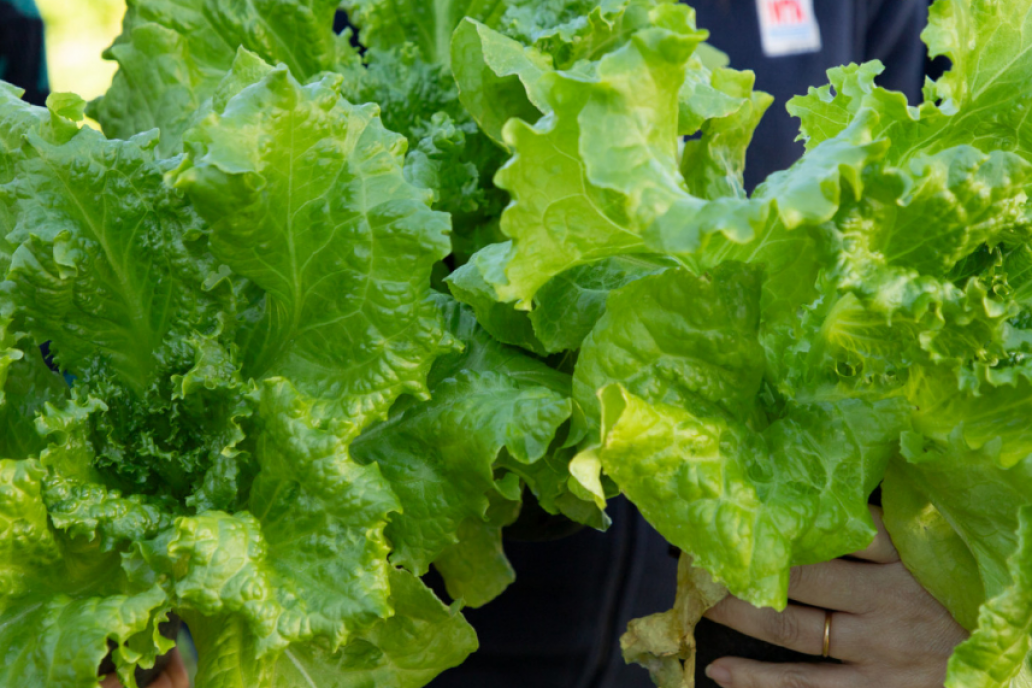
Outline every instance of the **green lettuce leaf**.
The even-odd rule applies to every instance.
[[[198,111],[215,92],[225,73],[229,71],[239,48],[245,48],[273,64],[282,63],[302,82],[353,60],[349,44],[333,32],[333,16],[339,3],[335,0],[302,0],[283,3],[258,0],[229,4],[211,0],[139,0],[130,4],[123,22],[123,33],[105,53],[106,58],[118,62],[119,69],[107,94],[90,105],[90,115],[102,123],[105,133],[112,138],[126,138],[157,127],[161,132],[160,152],[166,157],[180,152],[182,137]]]
[[[54,144],[31,134],[27,138],[31,150],[17,166],[18,178],[5,188],[12,197],[16,224],[8,239],[17,246],[7,278],[14,283],[15,313],[36,342],[54,340],[52,350],[60,366],[80,376],[102,366],[136,394],[141,394],[160,377],[163,368],[181,352],[173,351],[187,328],[215,329],[227,296],[221,289],[205,292],[200,287],[209,266],[193,257],[187,242],[203,242],[200,220],[162,180],[162,170],[153,157],[154,137],[145,135],[128,141],[106,141],[99,133],[84,128],[66,143]]]
[[[530,310],[532,296],[554,275],[594,260],[620,254],[646,252],[641,233],[669,213],[688,224],[703,202],[688,195],[677,167],[677,102],[687,60],[704,35],[693,28],[688,11],[667,5],[658,8],[657,26],[639,31],[635,40],[591,65],[589,73],[546,72],[537,86],[547,103],[549,115],[532,125],[518,118],[508,121],[503,136],[516,155],[498,174],[495,181],[515,198],[502,218],[502,231],[515,241],[505,275],[507,282],[495,286],[502,301],[518,300],[522,309]]]
[[[1029,573],[1032,569],[1032,507],[1025,505],[1018,513],[1018,533],[1019,543],[1015,552],[1007,561],[1012,581],[1011,586],[987,602],[980,611],[978,627],[969,639],[957,647],[949,662],[946,683],[947,688],[973,687],[980,688],[993,688],[1010,685],[1010,681],[1029,665],[1029,653],[1032,646],[1032,581]]]
[[[1003,385],[994,388],[984,387],[977,392],[960,390],[956,375],[947,369],[916,367],[910,371],[905,390],[908,399],[914,408],[913,418],[916,430],[941,443],[947,443],[954,432],[958,432],[972,448],[979,449],[994,441],[999,442],[999,460],[1003,466],[1013,466],[1032,457],[1032,436],[1025,421],[1032,398],[1032,383],[1024,376],[1018,378],[1013,385]]]
[[[43,492],[47,472],[37,461],[0,461],[0,484],[6,497],[0,507],[0,583],[0,647],[4,648],[5,661],[0,668],[0,679],[11,684],[23,681],[44,685],[95,687],[98,666],[109,650],[109,639],[116,643],[114,658],[124,681],[137,662],[150,667],[158,653],[170,650],[171,642],[161,640],[155,629],[169,607],[166,592],[159,586],[133,590],[119,570],[119,554],[103,554],[95,543],[65,537],[49,526]]]
[[[874,80],[884,67],[878,62],[829,70],[830,83],[790,102],[788,110],[801,118],[803,135],[810,147],[837,135],[853,120],[874,113],[879,120],[875,135],[892,141],[891,161],[902,164],[916,155],[934,153],[959,145],[971,145],[987,153],[997,150],[1013,152],[1027,160],[1032,160],[1032,133],[1025,114],[1028,108],[1019,85],[1030,68],[1029,39],[1025,30],[1029,8],[1027,0],[1015,0],[1006,4],[970,3],[957,0],[936,0],[929,13],[929,24],[922,35],[932,57],[946,55],[953,67],[937,81],[926,84],[923,104],[909,107],[905,95],[875,86]]]
[[[717,416],[702,417],[676,406],[648,402],[614,384],[600,392],[603,416],[602,445],[597,451],[606,472],[668,541],[679,547],[735,595],[758,606],[785,607],[790,566],[824,561],[864,548],[876,535],[866,501],[880,479],[906,421],[906,407],[892,401],[874,405],[856,399],[836,404],[815,404],[792,407],[761,434],[735,421]]]
[[[216,616],[206,616],[185,607],[179,614],[188,626],[196,647],[206,649],[199,652],[195,684],[216,688],[244,688],[269,685],[285,685],[290,688],[301,687],[310,688],[311,683],[273,683],[276,677],[275,665],[278,658],[268,657],[259,658],[255,638],[249,630],[247,622],[241,616],[228,613]],[[247,661],[241,661],[242,657],[248,657]]]
[[[35,424],[36,418],[46,403],[58,405],[67,397],[68,388],[63,378],[49,369],[37,349],[31,348],[29,352],[13,363],[9,369],[6,385],[0,388],[0,457],[18,459],[37,457],[46,445]]]
[[[461,664],[477,647],[476,635],[459,611],[458,605],[447,607],[417,578],[402,570],[392,570],[390,580],[392,593],[397,609],[396,615],[380,622],[337,653],[329,653],[323,648],[310,644],[291,647],[277,663],[275,685],[295,688],[421,688],[444,670]]]
[[[531,123],[536,122],[548,108],[544,96],[537,91],[539,79],[552,67],[550,59],[536,50],[531,49],[475,20],[465,19],[458,25],[451,43],[451,59],[462,105],[476,121],[482,131],[499,145],[508,146],[502,134],[505,123],[514,117]]]
[[[571,401],[544,387],[521,388],[517,381],[494,372],[476,372],[467,370],[434,386],[432,400],[411,408],[366,433],[353,444],[354,456],[363,463],[378,465],[400,498],[403,512],[391,520],[386,532],[393,545],[392,562],[421,576],[446,548],[458,541],[459,526],[468,518],[485,520],[489,503],[487,493],[494,488],[494,463],[503,448],[520,462],[533,463],[543,458],[559,427],[571,414]]]
[[[510,585],[515,581],[515,571],[504,553],[501,526],[470,518],[461,523],[457,531],[458,542],[447,548],[434,562],[434,566],[444,578],[449,595],[454,599],[462,601],[465,605],[476,608],[484,605],[498,597]]]
[[[613,257],[575,268],[557,275],[544,285],[535,298],[535,309],[528,314],[535,334],[549,353],[578,350],[605,312],[607,300],[611,292],[638,280],[678,266],[678,262],[663,256],[643,254]]]
[[[468,18],[492,25],[500,19],[508,4],[507,0],[446,0],[429,4],[413,0],[344,0],[341,6],[348,11],[350,21],[360,28],[359,38],[364,46],[377,49],[387,49],[409,43],[417,46],[424,60],[446,66],[450,64],[452,34],[462,20]]]
[[[261,468],[250,490],[249,511],[231,515],[214,511],[178,519],[166,545],[159,540],[143,556],[174,572],[176,597],[183,608],[213,619],[234,615],[246,620],[249,639],[259,657],[318,636],[334,648],[390,613],[387,556],[389,548],[383,533],[389,513],[399,510],[399,502],[376,466],[360,466],[351,459],[343,442],[313,419],[310,406],[284,381],[270,380],[263,388],[255,457]]]
[[[521,347],[540,356],[548,355],[547,347],[538,339],[529,313],[515,309],[512,305],[498,302],[494,287],[490,280],[504,274],[504,269],[511,250],[511,242],[489,245],[478,252],[464,265],[453,272],[446,280],[449,290],[456,299],[472,307],[479,323],[489,334],[502,343]]]
[[[428,386],[432,389],[445,380],[459,376],[464,371],[498,373],[513,381],[520,388],[542,387],[569,398],[572,393],[572,382],[569,372],[551,367],[542,360],[516,348],[502,344],[488,333],[478,321],[472,309],[450,297],[442,294],[432,296],[432,301],[438,309],[444,321],[447,332],[461,345],[461,349],[444,354],[435,361],[428,378]]]
[[[97,685],[97,669],[108,652],[109,638],[119,646],[114,654],[120,675],[126,685],[135,686],[135,678],[130,681],[131,667],[142,658],[128,645],[141,636],[154,635],[155,617],[167,602],[164,591],[160,587],[135,595],[112,595],[105,597],[73,597],[62,595],[41,599],[25,599],[7,607],[0,615],[0,646],[6,648],[4,666],[0,668],[0,678],[12,685],[20,681],[29,681],[37,685],[57,685],[73,687],[92,688]],[[149,664],[153,666],[155,653],[152,649]],[[160,651],[168,651],[172,647],[166,646]]]
[[[406,159],[405,176],[412,184],[432,190],[434,194],[433,205],[435,209],[451,213],[454,230],[453,251],[460,263],[485,244],[501,237],[497,230],[484,229],[497,225],[497,219],[508,200],[505,193],[494,187],[491,179],[504,161],[505,153],[477,128],[476,123],[461,105],[455,81],[447,67],[425,61],[410,43],[392,49],[373,49],[365,52],[364,68],[345,80],[342,93],[353,103],[374,102],[380,106],[384,125],[390,130],[404,135],[409,141],[409,153]]]
[[[502,216],[501,230],[514,241],[503,276],[495,269],[491,279],[500,302],[518,301],[518,308],[530,310],[533,297],[556,274],[620,254],[647,253],[649,237],[670,235],[690,253],[722,233],[739,242],[748,241],[765,220],[765,206],[740,197],[741,154],[768,100],[751,92],[751,75],[724,70],[715,76],[702,60],[691,57],[706,34],[696,29],[690,9],[667,3],[631,3],[634,31],[612,49],[565,71],[556,71],[538,48],[527,48],[484,25],[468,22],[458,28],[454,41],[456,75],[462,100],[484,131],[514,151],[514,158],[496,175],[496,183],[513,195],[514,201]],[[699,128],[709,121],[704,150],[695,151],[700,159],[684,163],[696,189],[713,197],[732,196],[709,203],[691,194],[678,164],[678,135],[685,128]],[[713,103],[716,83],[731,103]],[[715,175],[712,188],[702,181]],[[695,88],[684,90],[689,79]]]
[[[913,146],[930,145],[940,149],[961,143],[970,143],[986,151],[994,149],[1015,152],[1027,160],[1032,159],[1032,133],[1025,115],[1028,107],[1021,90],[1013,87],[1032,67],[1029,51],[1030,40],[1025,30],[1029,17],[1029,3],[1025,0],[1014,0],[1005,6],[980,3],[975,5],[949,0],[940,0],[930,9],[928,26],[922,35],[931,56],[946,55],[954,67],[926,91],[926,100],[940,102],[939,109],[950,117],[941,129],[925,128]]]
[[[919,434],[905,434],[902,445],[903,456],[890,462],[883,486],[883,498],[886,525],[904,561],[919,581],[970,631],[978,626],[979,607],[987,600],[1000,595],[1012,583],[1007,561],[1018,544],[1018,508],[1029,503],[1028,486],[1032,477],[1032,459],[1026,459],[1006,469],[1000,463],[1000,438],[978,448],[971,448],[963,437],[963,426],[955,425],[955,429],[945,441],[930,440]]]
[[[801,237],[825,254],[830,265],[813,287],[784,283],[783,288],[793,295],[768,316],[777,337],[767,343],[781,348],[776,356],[779,385],[795,393],[807,386],[828,384],[870,389],[899,387],[911,365],[933,363],[967,371],[978,370],[982,362],[1003,359],[1011,337],[1010,322],[1020,308],[991,265],[983,265],[975,259],[992,247],[1027,232],[1022,188],[1028,165],[1015,155],[997,152],[987,155],[964,145],[930,156],[915,156],[904,169],[869,167],[862,176],[863,197],[844,199],[831,222]]]
[[[742,421],[752,415],[764,368],[763,353],[757,338],[761,276],[757,270],[729,262],[718,267],[712,274],[696,276],[680,268],[640,279],[610,294],[606,311],[584,343],[579,356],[574,377],[574,396],[584,414],[584,423],[597,434],[601,416],[597,392],[617,382],[629,392],[653,402],[661,402],[710,414],[717,410]]]
[[[451,293],[459,300],[473,307],[479,323],[497,340],[542,355],[578,349],[605,311],[606,301],[610,292],[633,281],[679,265],[679,261],[656,255],[630,255],[608,258],[571,269],[554,277],[542,287],[535,298],[535,309],[529,313],[515,309],[514,304],[498,302],[494,284],[503,279],[504,270],[511,252],[511,241],[487,246],[474,255],[470,261],[453,272],[446,280]]]
[[[42,137],[57,137],[66,138],[77,130],[75,124],[58,116],[52,116],[49,110],[31,106],[20,99],[24,91],[0,80],[0,188],[9,183],[17,176],[16,163],[24,157],[25,138],[30,132]],[[8,243],[6,236],[14,229],[14,221],[7,203],[0,198],[0,284],[6,274],[15,247]]]
[[[510,0],[510,6],[495,28],[522,43],[550,56],[556,69],[568,69],[581,60],[593,61],[621,47],[638,31],[652,22],[651,11],[664,4],[673,4],[667,0],[554,0]]]
[[[706,199],[745,196],[743,176],[746,152],[758,124],[774,100],[769,94],[752,91],[756,76],[750,71],[738,71],[723,67],[711,71],[697,53],[689,64],[680,99],[680,135],[690,136],[699,133],[698,137],[686,141],[681,161],[681,170],[688,188],[693,195]]]
[[[222,112],[214,112],[186,135],[190,154],[173,176],[203,217],[211,223],[211,250],[221,261],[262,289],[264,296],[253,321],[238,337],[247,377],[286,376],[302,393],[326,401],[321,417],[333,417],[343,436],[352,436],[385,413],[400,393],[426,395],[424,380],[441,338],[436,310],[427,302],[431,266],[448,253],[448,217],[428,209],[429,194],[406,183],[402,171],[405,140],[382,129],[374,106],[353,106],[339,95],[340,78],[326,77],[302,87],[285,68],[265,68],[262,74],[226,100]]]

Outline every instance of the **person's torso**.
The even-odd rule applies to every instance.
[[[43,21],[33,0],[0,0],[0,80],[6,81],[25,90],[24,100],[33,104],[43,105],[48,94],[48,78],[46,64]]]

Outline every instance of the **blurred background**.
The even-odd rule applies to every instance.
[[[120,32],[121,21],[125,11],[125,0],[35,0],[46,27],[46,49],[51,92],[75,92],[88,101],[103,94],[109,86],[116,69],[116,64],[102,59],[101,54],[113,41]]]

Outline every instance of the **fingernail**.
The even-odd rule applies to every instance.
[[[713,664],[706,667],[705,675],[719,684],[725,686],[729,684],[731,679],[731,675],[730,671],[723,667]]]

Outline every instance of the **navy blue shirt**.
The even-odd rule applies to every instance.
[[[821,52],[774,58],[766,58],[761,47],[758,15],[755,0],[697,0],[689,3],[696,8],[699,26],[711,32],[709,42],[729,55],[732,68],[753,70],[756,74],[756,87],[773,95],[776,100],[759,125],[747,158],[746,186],[751,189],[774,171],[787,168],[802,154],[803,144],[795,141],[799,131],[798,122],[787,114],[786,104],[794,95],[804,95],[809,87],[827,84],[826,72],[830,67],[879,59],[887,66],[879,85],[906,93],[912,102],[918,101],[924,75],[926,49],[918,36],[927,22],[927,0],[814,0],[814,10],[821,30],[822,44]]]
[[[33,104],[43,105],[49,92],[44,43],[44,25],[33,0],[0,0],[0,78],[25,90],[24,100]]]

